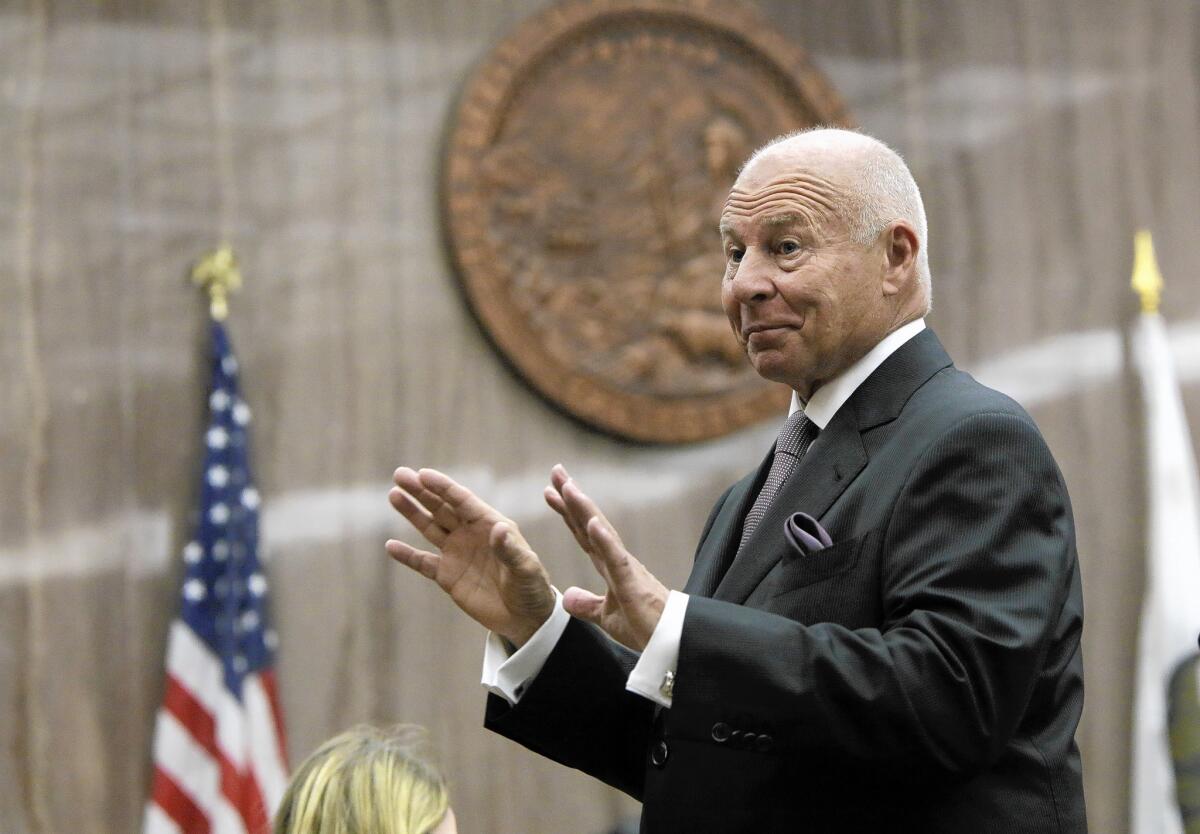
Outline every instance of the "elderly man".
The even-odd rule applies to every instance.
[[[545,493],[607,584],[603,597],[572,587],[560,596],[514,524],[438,471],[399,468],[390,501],[438,550],[432,553],[389,540],[390,555],[438,583],[464,611],[491,631],[485,656],[486,726],[643,800],[642,831],[945,832],[949,834],[1086,831],[1080,760],[1073,738],[1082,707],[1082,602],[1071,512],[1064,482],[1034,422],[1018,405],[957,370],[923,320],[930,303],[925,217],[918,189],[901,158],[877,140],[847,131],[817,130],[778,139],[751,158],[730,193],[720,224],[727,266],[720,291],[732,327],[757,373],[794,389],[796,405],[772,450],[756,469],[720,496],[701,535],[692,574],[682,592],[668,590],[625,548],[613,526],[560,465]]]

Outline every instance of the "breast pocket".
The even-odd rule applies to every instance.
[[[771,599],[851,571],[858,561],[868,534],[836,542],[832,546],[805,555],[791,548],[775,569],[772,584]]]

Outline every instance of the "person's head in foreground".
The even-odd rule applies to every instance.
[[[360,725],[322,744],[296,771],[276,813],[273,834],[458,834],[445,780],[421,752],[424,730],[410,724],[384,729]]]

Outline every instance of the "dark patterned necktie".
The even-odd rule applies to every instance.
[[[739,553],[764,517],[783,484],[792,473],[818,433],[818,427],[806,417],[802,410],[796,410],[786,421],[778,436],[771,468],[755,501],[745,517],[742,536],[738,548]]]

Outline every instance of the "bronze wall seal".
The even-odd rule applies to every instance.
[[[718,300],[724,267],[716,226],[721,206],[739,166],[753,149],[776,135],[810,125],[849,123],[841,100],[800,49],[775,32],[755,10],[739,3],[674,0],[587,0],[559,3],[519,25],[471,75],[452,116],[442,171],[442,207],[446,239],[471,308],[494,343],[535,390],[580,419],[607,432],[642,441],[679,442],[714,438],[782,411],[789,392],[756,376],[731,332]]]

